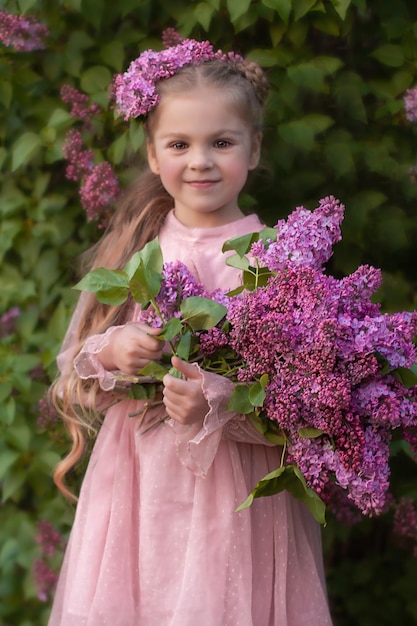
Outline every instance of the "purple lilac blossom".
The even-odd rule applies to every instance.
[[[33,570],[38,599],[43,602],[47,602],[51,597],[55,589],[58,578],[58,574],[51,566],[48,561],[60,550],[63,548],[64,542],[62,535],[59,532],[51,523],[45,520],[38,521],[36,540],[40,549],[41,557],[36,559],[33,564]]]
[[[276,226],[278,232],[276,241],[265,248],[259,241],[254,245],[251,252],[265,266],[272,271],[281,269],[287,266],[289,262],[296,265],[307,265],[313,269],[320,269],[324,263],[328,261],[333,252],[333,245],[341,240],[341,234],[340,225],[343,219],[344,211],[344,206],[332,196],[321,199],[318,207],[313,212],[301,207],[296,208],[286,220],[279,220]]]
[[[26,52],[44,49],[45,45],[42,39],[49,35],[48,27],[40,23],[32,16],[18,15],[12,14],[0,8],[0,39],[5,46],[10,47],[19,52]]]
[[[405,92],[404,101],[404,106],[407,120],[413,123],[417,121],[417,86],[409,89]]]
[[[152,306],[141,312],[141,321],[142,321],[154,327],[160,327],[172,317],[181,318],[180,307],[182,301],[189,297],[196,296],[209,298],[225,306],[228,301],[226,294],[222,290],[209,291],[194,277],[185,264],[179,261],[164,263],[162,274],[162,284],[159,292],[155,299],[160,315]]]
[[[100,112],[100,107],[95,103],[89,104],[89,97],[85,94],[79,91],[70,85],[66,84],[61,87],[60,94],[63,102],[71,105],[70,115],[84,122],[84,128],[89,128],[92,118]]]
[[[37,423],[40,428],[46,429],[55,424],[59,423],[60,419],[56,411],[48,400],[46,392],[45,395],[39,400],[38,405],[38,412]]]
[[[66,178],[71,180],[78,181],[84,176],[90,173],[94,167],[94,155],[92,151],[84,149],[83,139],[79,130],[72,129],[67,132],[63,148],[63,154],[68,163],[66,170]]]
[[[84,181],[80,189],[81,203],[87,215],[88,221],[95,220],[103,216],[103,214],[108,208],[117,198],[120,192],[118,179],[114,172],[110,163],[105,161],[93,167],[93,169],[85,176]]]
[[[0,318],[0,338],[3,338],[14,333],[16,329],[16,321],[20,315],[20,311],[19,307],[13,307],[6,311]]]
[[[37,558],[33,564],[33,571],[38,599],[42,602],[48,602],[51,598],[55,590],[58,579],[58,575],[47,562],[47,561],[41,558]]]
[[[184,39],[174,28],[169,27],[163,31],[161,37],[162,42],[165,48],[168,48],[180,44]]]
[[[200,336],[200,347],[204,355],[216,360],[216,351],[229,351],[237,370],[236,382],[252,382],[267,373],[266,397],[260,415],[286,435],[286,463],[295,463],[303,473],[307,483],[331,506],[333,494],[338,503],[344,498],[346,512],[352,508],[364,515],[373,516],[385,511],[389,503],[389,444],[394,430],[399,429],[413,452],[417,455],[417,386],[407,388],[395,376],[395,368],[410,368],[417,360],[414,338],[417,334],[417,313],[383,314],[371,299],[381,284],[381,271],[369,266],[361,266],[349,276],[339,280],[324,273],[322,265],[330,257],[333,244],[340,239],[340,224],[343,217],[343,206],[331,196],[321,201],[318,209],[308,215],[305,209],[298,209],[279,224],[278,243],[260,241],[252,246],[251,255],[255,262],[273,269],[267,284],[231,297],[225,302],[223,294],[216,296],[227,308],[227,326],[212,329]],[[180,301],[188,295],[214,296],[206,293],[181,263],[165,267],[164,282],[159,303],[167,315],[178,315]],[[302,436],[314,432],[314,437]]]
[[[404,497],[399,500],[395,510],[394,517],[393,532],[400,537],[406,540],[413,548],[414,556],[417,556],[417,507],[415,502],[412,498]]]
[[[147,115],[159,102],[159,96],[156,90],[156,85],[160,80],[170,78],[184,66],[197,65],[219,58],[225,62],[241,60],[240,56],[232,54],[225,54],[220,50],[216,52],[208,40],[201,42],[190,39],[184,39],[178,44],[161,51],[146,50],[138,58],[131,62],[126,72],[115,76],[112,88],[118,114],[123,115],[125,120]]]
[[[46,520],[40,520],[37,525],[37,530],[36,541],[40,547],[41,553],[43,556],[52,557],[58,549],[62,546],[63,540],[62,536],[56,528],[51,523]]]

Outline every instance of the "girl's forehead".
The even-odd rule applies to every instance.
[[[216,87],[207,87],[199,88],[198,87],[179,93],[164,94],[155,112],[154,125],[154,130],[164,127],[175,125],[189,125],[196,123],[204,127],[228,124],[238,125],[246,125],[240,107],[227,92]]]

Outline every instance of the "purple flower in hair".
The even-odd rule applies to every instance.
[[[163,51],[146,50],[135,60],[130,65],[126,72],[115,76],[112,88],[118,113],[126,120],[147,115],[159,102],[159,96],[156,90],[156,84],[161,80],[169,78],[178,72],[182,67],[201,64],[216,59],[226,62],[241,60],[240,56],[232,54],[224,54],[221,50],[215,51],[211,43],[207,41],[200,42],[190,39],[186,39]]]

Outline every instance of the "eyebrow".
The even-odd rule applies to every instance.
[[[223,136],[231,136],[240,137],[244,135],[244,131],[229,129],[219,129],[219,130],[211,134],[210,138],[215,138]],[[185,140],[189,139],[190,135],[186,133],[179,131],[171,131],[163,135],[161,135],[161,139],[165,140],[172,138],[181,138]]]

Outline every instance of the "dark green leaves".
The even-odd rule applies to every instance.
[[[277,469],[263,477],[258,483],[246,500],[236,509],[239,511],[249,507],[256,498],[274,495],[286,490],[295,498],[306,505],[314,517],[320,524],[325,525],[325,504],[313,490],[307,486],[303,475],[297,466],[289,465]]]
[[[151,301],[159,292],[162,279],[161,273],[163,264],[161,251],[157,237],[144,247],[141,251],[136,253],[128,262],[123,270],[110,270],[103,268],[97,268],[88,273],[74,288],[95,293],[98,300],[103,303],[113,306],[117,306],[125,302],[130,292],[136,302],[145,305]]]
[[[201,330],[207,330],[219,323],[226,314],[227,310],[224,306],[208,298],[196,296],[192,296],[182,301],[180,308],[183,318],[194,331]]]
[[[241,414],[250,414],[256,409],[262,407],[266,396],[265,389],[268,383],[268,375],[264,374],[259,380],[253,383],[235,385],[234,389],[228,404],[227,409]]]
[[[74,286],[74,289],[88,291],[96,294],[97,299],[101,302],[113,306],[121,305],[127,299],[129,287],[128,276],[121,270],[108,270],[104,268],[97,268],[88,273],[81,281]]]
[[[250,260],[247,256],[250,252],[252,244],[260,240],[265,241],[265,246],[268,242],[276,240],[278,232],[276,228],[271,228],[267,227],[259,232],[252,233],[226,241],[222,249],[223,252],[230,251],[235,251],[235,253],[227,258],[226,263],[231,266],[236,268],[242,271],[243,281],[242,285],[228,294],[233,295],[240,293],[245,289],[249,290],[253,290],[266,284],[269,278],[273,273],[264,267],[251,267]]]

